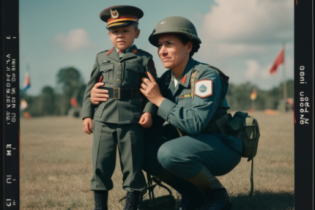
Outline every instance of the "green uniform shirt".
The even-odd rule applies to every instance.
[[[163,96],[167,98],[160,104],[157,114],[174,126],[186,132],[190,135],[197,135],[201,133],[209,123],[213,122],[226,114],[228,109],[230,108],[227,103],[225,96],[228,88],[228,82],[221,77],[216,70],[203,63],[198,62],[191,58],[188,63],[175,89],[174,80],[172,80],[171,70],[166,71],[160,78],[159,83]],[[238,151],[242,151],[242,145],[240,141],[235,141],[235,138],[227,138],[226,140],[228,144]],[[195,88],[194,96],[192,98],[190,83],[191,75],[194,70],[198,71]]]
[[[83,100],[82,115],[82,119],[89,117],[96,121],[121,124],[137,123],[144,112],[156,113],[157,107],[146,99],[144,96],[134,98],[118,100],[110,98],[105,102],[99,104],[99,106],[95,106],[91,103],[90,98],[91,90],[102,75],[102,80],[105,84],[104,87],[112,88],[116,87],[123,88],[140,88],[141,78],[145,76],[145,72],[150,72],[156,79],[156,73],[152,57],[148,52],[138,49],[134,44],[125,55],[121,59],[114,48],[108,51],[103,51],[97,54],[95,63],[92,70],[91,77],[87,85]]]

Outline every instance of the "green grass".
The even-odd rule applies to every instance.
[[[20,173],[21,195],[21,209],[56,210],[71,210],[75,209],[82,210],[93,209],[93,194],[90,190],[90,181],[92,173],[91,156],[92,136],[85,134],[82,130],[82,120],[65,117],[44,117],[46,118],[21,119],[21,166]],[[233,202],[234,210],[289,210],[294,209],[294,146],[293,113],[288,113],[276,115],[267,115],[261,112],[251,114],[258,119],[261,131],[261,136],[257,155],[254,160],[254,195],[249,198],[250,184],[250,164],[244,157],[240,164],[228,174],[218,178],[227,189]],[[122,176],[117,158],[117,166],[113,176],[114,188],[109,195],[109,210],[123,210],[123,202],[118,202],[126,193],[122,189]],[[155,196],[167,194],[165,190],[157,188]],[[179,196],[174,190],[173,195]]]

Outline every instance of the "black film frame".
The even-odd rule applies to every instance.
[[[1,5],[1,30],[2,61],[1,92],[1,128],[2,132],[1,153],[1,163],[2,168],[1,173],[1,190],[3,195],[1,201],[1,209],[5,210],[10,209],[19,209],[20,204],[19,189],[19,162],[20,164],[19,153],[20,149],[19,146],[19,116],[20,118],[19,109],[19,51],[19,4],[18,0],[2,0]]]
[[[314,133],[313,129],[314,123],[314,26],[315,22],[314,15],[314,0],[303,1],[301,0],[294,0],[294,23],[295,27],[294,38],[294,50],[295,58],[294,62],[295,94],[295,116],[296,120],[295,127],[295,210],[309,210],[314,209]],[[0,157],[1,161],[1,191],[2,197],[0,206],[4,209],[19,209],[20,204],[19,191],[19,121],[20,114],[19,111],[19,59],[19,36],[18,32],[19,20],[19,4],[18,0],[2,0],[1,5],[2,16],[1,27],[1,52],[2,74],[0,91],[2,100],[0,104],[1,110],[1,126],[2,132],[1,153]],[[15,68],[15,81],[12,80],[12,59],[16,59]],[[305,100],[307,96],[310,104],[309,109],[305,113]],[[8,53],[11,60],[6,63]],[[17,91],[12,95],[12,87]],[[304,77],[304,83],[301,83],[301,77]],[[15,97],[15,103],[12,103],[12,97]],[[10,89],[10,94],[7,95],[7,89]],[[10,67],[10,71],[7,71],[6,67]],[[16,108],[12,108],[12,104],[15,104]],[[16,121],[12,123],[12,116]],[[6,81],[9,77],[11,81]],[[10,88],[5,85],[10,84]],[[303,105],[304,112],[301,111]],[[9,119],[10,125],[6,120]],[[6,100],[9,99],[10,103]],[[307,120],[309,124],[306,124]],[[6,106],[11,105],[11,107]]]
[[[314,132],[313,128],[314,124],[314,21],[314,0],[303,1],[301,0],[295,0],[294,16],[294,26],[295,30],[294,37],[294,82],[295,90],[294,94],[295,114],[296,123],[295,124],[295,210],[309,210],[314,209],[314,138]]]

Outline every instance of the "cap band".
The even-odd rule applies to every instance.
[[[113,23],[127,21],[133,21],[138,23],[138,18],[135,16],[119,16],[119,17],[114,19],[114,18],[107,19],[109,20],[107,21],[108,25]]]
[[[107,27],[107,29],[110,28],[120,26],[126,26],[126,23],[128,22],[120,22],[116,23],[113,23],[109,25],[107,25],[106,29]],[[131,22],[130,20],[129,23]]]

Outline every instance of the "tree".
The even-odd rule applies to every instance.
[[[55,93],[53,88],[49,86],[45,86],[42,90],[41,94],[39,97],[39,111],[40,115],[54,115],[55,113]]]
[[[68,68],[64,68],[60,69],[57,75],[57,84],[60,85],[63,92],[61,97],[61,101],[59,101],[60,108],[60,112],[62,115],[66,115],[71,107],[70,101],[73,96],[77,99],[78,93],[79,95],[79,90],[81,90],[83,85],[84,85],[82,76],[81,75],[79,71],[73,67],[66,67]]]

